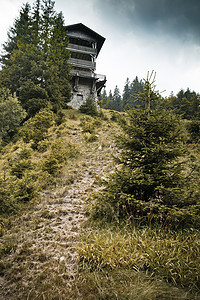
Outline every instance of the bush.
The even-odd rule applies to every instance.
[[[52,144],[50,151],[47,155],[43,162],[42,167],[43,171],[47,171],[48,173],[52,175],[56,175],[58,170],[62,167],[62,164],[70,158],[73,158],[77,156],[79,152],[73,144],[71,143],[63,144],[65,143],[61,140],[57,140],[56,142]]]
[[[86,114],[93,116],[97,116],[98,114],[97,107],[92,98],[90,97],[89,96],[86,100],[86,102],[82,104],[80,108],[79,109],[80,112]]]
[[[1,89],[0,92],[0,139],[3,138],[7,137],[7,136],[16,132],[16,128],[20,125],[22,121],[26,116],[26,112],[21,106],[16,96],[11,96],[9,92],[5,90]]]
[[[188,131],[190,136],[189,138],[189,142],[194,143],[198,143],[200,139],[200,121],[198,120],[193,120],[191,121],[190,121],[186,123],[186,127]]]
[[[31,149],[29,148],[24,148],[20,152],[13,154],[9,159],[8,157],[8,161],[10,168],[10,174],[15,176],[20,179],[22,178],[26,170],[31,170],[33,167],[33,165],[31,161]]]
[[[13,192],[12,187],[12,185],[8,178],[1,178],[0,176],[0,215],[13,213],[16,212],[17,206],[17,204],[12,192]]]
[[[14,195],[16,200],[19,202],[27,202],[33,199],[38,196],[38,190],[33,177],[32,178],[31,174],[25,173],[23,177],[21,179],[17,179],[15,182],[15,191]]]
[[[33,143],[32,147],[37,150],[38,143],[46,138],[48,133],[48,129],[54,124],[54,116],[52,111],[48,109],[43,109],[33,117],[29,119],[29,120],[25,122],[21,130],[21,135],[24,141],[24,142],[28,142],[33,141]]]

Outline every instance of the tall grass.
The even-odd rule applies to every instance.
[[[176,286],[186,287],[193,291],[198,291],[200,286],[200,235],[198,231],[187,231],[173,232],[169,230],[158,229],[154,230],[149,228],[138,229],[135,228],[127,230],[122,230],[102,229],[90,232],[81,244],[79,249],[80,265],[83,270],[97,271],[106,270],[115,270],[121,268],[138,271],[143,271],[152,276],[157,276],[169,283],[172,283]]]

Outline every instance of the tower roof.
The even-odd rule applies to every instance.
[[[106,39],[88,27],[81,23],[78,23],[76,24],[66,26],[67,34],[68,36],[78,38],[85,39],[96,42],[97,44],[97,55],[98,55],[100,51],[105,40]]]

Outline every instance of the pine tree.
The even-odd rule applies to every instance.
[[[112,109],[117,111],[121,111],[122,102],[121,97],[120,91],[118,87],[119,86],[116,86],[113,93],[113,97],[112,101],[113,99],[112,106],[113,106]]]
[[[9,90],[3,88],[1,89],[0,90],[0,139],[4,139],[16,132],[17,127],[19,126],[22,121],[26,116],[26,114],[25,110],[21,107],[20,103],[15,95],[13,96],[11,95]]]
[[[21,42],[19,43],[30,43],[31,41],[31,33],[30,29],[31,25],[31,9],[30,5],[27,3],[22,6],[22,7],[20,11],[20,16],[14,21],[14,25],[9,30],[7,36],[8,34],[8,41],[3,44],[3,48],[4,52],[0,60],[3,65],[6,65],[8,60],[10,57],[13,51],[18,49],[19,41]]]
[[[97,198],[96,206],[94,212],[94,216],[103,216],[109,218],[117,218],[121,219],[128,217],[143,223],[154,222],[164,222],[178,226],[190,224],[196,220],[200,221],[198,217],[199,194],[198,189],[198,168],[196,164],[186,156],[187,151],[186,144],[187,139],[182,121],[176,114],[162,110],[152,110],[152,105],[158,96],[153,83],[148,76],[143,90],[137,98],[145,104],[143,109],[134,109],[128,111],[125,122],[121,123],[123,133],[118,139],[117,143],[120,149],[120,154],[116,161],[120,167],[110,178],[103,191]]]
[[[128,107],[130,99],[131,94],[130,83],[129,78],[127,78],[124,88],[123,92],[122,101],[122,109],[123,111],[127,109],[128,109]]]
[[[138,94],[142,91],[144,84],[142,80],[139,81],[138,77],[136,76],[135,78],[130,85],[130,95],[128,107],[130,108],[134,108],[139,106],[140,104],[140,102],[138,98]]]
[[[87,101],[85,102],[81,105],[79,109],[81,113],[82,113],[93,116],[97,116],[98,114],[97,108],[92,98],[93,97],[89,97],[85,100]]]
[[[50,41],[49,53],[49,57],[47,58],[48,66],[51,71],[51,74],[48,69],[48,74],[50,74],[50,78],[48,78],[47,85],[47,89],[50,99],[53,104],[54,108],[60,109],[58,107],[66,107],[67,102],[69,102],[71,95],[71,88],[69,82],[69,76],[71,68],[70,64],[68,62],[70,55],[69,49],[67,51],[68,41],[69,43],[66,33],[64,25],[64,19],[62,13],[58,13],[54,18],[54,22],[52,31],[52,35]]]
[[[57,14],[54,10],[54,2],[50,0],[43,0],[43,5],[40,4],[40,0],[36,0],[32,15],[30,18],[30,6],[26,5],[22,10],[20,17],[14,24],[12,31],[13,35],[9,34],[9,40],[5,49],[6,53],[2,56],[2,67],[0,85],[9,88],[12,93],[16,93],[23,106],[28,112],[29,116],[33,115],[42,108],[51,105],[56,112],[61,108],[66,107],[66,103],[70,101],[71,95],[71,88],[69,82],[70,64],[68,63],[69,53],[67,49],[68,41],[64,24],[64,20],[62,14]],[[22,24],[25,18],[25,25]]]

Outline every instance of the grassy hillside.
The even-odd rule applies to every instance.
[[[0,229],[1,235],[0,258],[0,299],[108,299],[200,299],[199,292],[199,231],[190,229],[184,232],[175,232],[158,228],[135,228],[128,223],[122,226],[116,225],[100,224],[89,219],[93,195],[102,188],[102,182],[116,168],[112,157],[118,153],[114,139],[120,130],[117,120],[117,113],[113,114],[108,111],[104,112],[104,119],[85,115],[73,110],[66,110],[63,122],[59,126],[55,119],[43,133],[43,138],[38,140],[35,131],[30,134],[28,125],[22,129],[21,136],[15,143],[11,143],[2,149],[0,160],[1,180],[0,184],[1,210]]]

